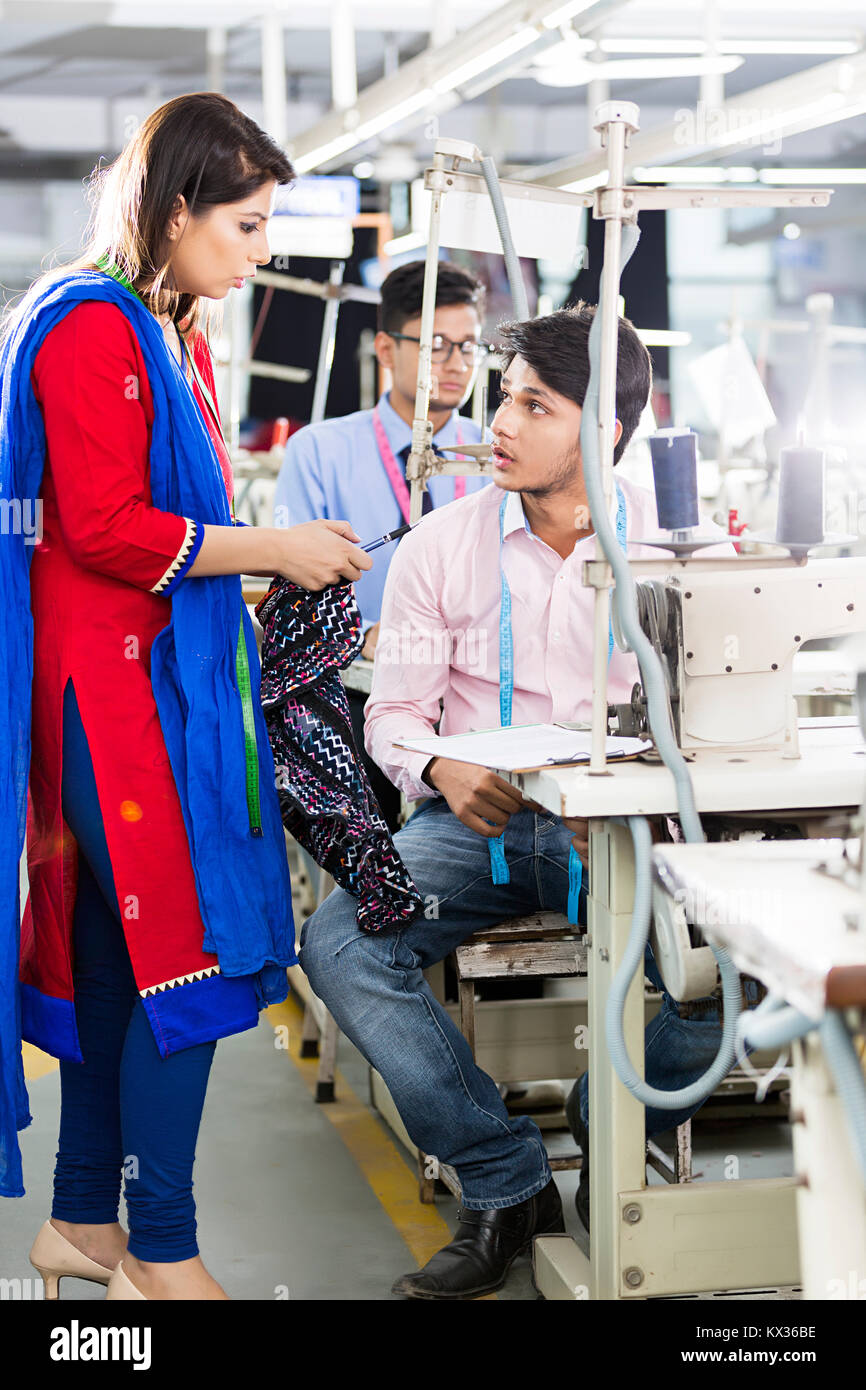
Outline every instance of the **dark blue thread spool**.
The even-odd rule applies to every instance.
[[[688,428],[669,427],[657,431],[649,437],[652,461],[658,520],[660,529],[676,532],[688,530],[697,526],[699,522],[696,451],[697,435]]]
[[[780,450],[779,489],[776,538],[781,543],[806,545],[821,542],[824,537],[824,468],[825,458],[823,450],[801,445]]]

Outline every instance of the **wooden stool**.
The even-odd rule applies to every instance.
[[[302,1058],[319,1057],[319,1063],[315,1097],[316,1103],[329,1103],[335,1100],[335,1084],[336,1056],[339,1028],[329,1010],[307,985],[307,995],[304,1013],[300,1054]],[[320,869],[316,897],[316,906],[320,906],[335,886],[333,876]]]
[[[487,978],[545,977],[558,978],[587,976],[587,951],[585,942],[564,914],[540,912],[506,920],[493,928],[478,932],[457,948],[454,954],[458,983],[461,1029],[475,1057],[475,980]],[[647,1141],[647,1160],[668,1182],[683,1183],[692,1181],[691,1121],[687,1120],[676,1129],[676,1147],[673,1164],[653,1141]],[[418,1160],[420,1201],[433,1203],[436,1178],[460,1200],[461,1192],[456,1170],[419,1151]],[[547,1159],[552,1171],[581,1169],[584,1156],[577,1154]]]

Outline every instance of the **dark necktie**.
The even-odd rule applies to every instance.
[[[423,492],[422,512],[422,516],[427,514],[434,509],[434,505],[428,483],[428,488]],[[404,476],[411,448],[411,443],[399,451],[398,457],[402,462]],[[434,446],[434,452],[441,457],[441,451]]]

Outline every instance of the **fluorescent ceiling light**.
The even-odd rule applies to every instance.
[[[561,87],[586,85],[594,80],[648,80],[730,73],[742,65],[743,59],[736,55],[703,57],[626,59],[600,63],[564,56],[557,67],[551,59],[549,67],[546,63],[533,69],[532,76],[542,85]]]
[[[553,9],[543,17],[541,21],[545,28],[552,29],[557,29],[583,11],[591,7],[595,0],[572,0],[572,3],[561,4]]]
[[[818,39],[788,40],[784,39],[774,40],[726,39],[717,41],[716,47],[719,52],[733,52],[749,55],[803,55],[848,55],[858,52],[862,45],[855,40],[830,40]]]
[[[387,241],[383,247],[383,253],[389,257],[421,248],[427,245],[427,233],[415,232],[410,232]]]
[[[357,125],[352,132],[352,138],[357,143],[365,140],[408,117],[429,104],[434,98],[435,94],[431,88],[427,88],[385,110],[374,117]]]
[[[291,160],[296,173],[303,174],[313,169],[348,150],[358,143],[355,133],[347,133],[336,138],[317,148],[297,157]]]
[[[749,166],[635,166],[632,172],[632,176],[636,182],[661,183],[694,182],[698,183],[713,182],[755,182],[758,177],[758,170]]]
[[[722,53],[780,55],[848,55],[857,52],[862,45],[855,40],[829,40],[816,38],[807,39],[718,39],[715,45],[716,51]],[[702,54],[708,51],[709,46],[706,40],[698,39],[632,38],[602,38],[597,45],[605,53]]]
[[[811,103],[763,115],[753,121],[733,127],[729,132],[710,138],[707,142],[711,148],[722,148],[728,145],[745,143],[757,136],[780,132],[803,123],[811,130],[821,125],[845,119],[866,109],[866,94],[853,103],[841,92],[833,91]]]
[[[606,184],[609,176],[609,170],[606,168],[588,177],[562,186],[562,191],[577,193],[589,192]]]
[[[764,168],[759,171],[760,182],[771,185],[800,184],[808,186],[816,184],[866,184],[866,168],[843,168],[837,169],[825,167],[821,168]]]
[[[292,160],[296,172],[304,173],[321,165],[360,144],[388,127],[395,125],[425,106],[435,97],[432,89],[426,88],[403,101],[382,111],[378,115],[358,124],[325,144],[297,157]],[[351,120],[351,113],[346,113],[347,122]]]
[[[638,328],[636,332],[639,339],[647,347],[687,346],[692,342],[692,334],[686,331],[642,329]]]
[[[703,54],[707,49],[707,42],[699,39],[670,39],[658,38],[613,39],[603,38],[597,43],[601,51],[609,53],[686,54]]]
[[[540,36],[538,29],[525,27],[454,69],[449,74],[433,82],[433,91],[439,94],[446,93],[486,71],[539,40]]]

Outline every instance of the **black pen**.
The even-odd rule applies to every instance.
[[[363,546],[359,547],[368,553],[400,538],[411,530],[416,523],[408,523]]]

